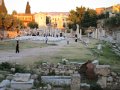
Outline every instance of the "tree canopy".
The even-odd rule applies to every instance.
[[[0,29],[4,28],[6,30],[14,30],[14,28],[18,28],[20,24],[21,23],[23,22],[19,22],[21,21],[17,19],[11,15],[5,14],[1,13],[3,14],[0,14]]]
[[[120,27],[120,16],[118,15],[116,15],[116,16],[105,19],[105,23],[104,21],[105,26],[112,28]]]
[[[71,10],[68,18],[69,21],[69,26],[71,26],[70,24],[73,24],[72,26],[74,26],[74,24],[78,24],[80,27],[81,29],[81,27],[85,27],[86,28],[91,26],[96,27],[97,25],[97,18],[96,11],[92,9],[87,8],[80,6],[82,7],[76,7],[76,10]]]
[[[37,23],[32,21],[33,22],[28,23],[28,27],[32,28],[30,29],[38,28],[38,24]]]
[[[17,11],[15,10],[13,10],[12,15],[16,15],[17,13]]]

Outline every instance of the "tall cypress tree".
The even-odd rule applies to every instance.
[[[4,0],[1,0],[0,10],[0,14],[1,13],[7,14],[7,10],[5,5]]]
[[[31,14],[31,12],[29,2],[27,2],[25,13],[26,14]]]

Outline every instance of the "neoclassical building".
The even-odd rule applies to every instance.
[[[34,19],[37,24],[38,22],[38,26],[41,27],[47,27],[46,22],[46,17],[49,17],[51,26],[52,27],[60,29],[63,29],[65,27],[63,26],[67,24],[67,20],[69,13],[67,12],[41,12],[39,13],[34,14]]]
[[[46,27],[46,14],[44,13],[40,13],[42,12],[34,14],[34,19],[36,23],[37,23],[39,28],[42,27],[42,28]]]
[[[113,12],[118,13],[120,13],[120,4],[116,4],[118,5],[114,5],[113,8]]]
[[[23,22],[24,26],[27,27],[28,23],[34,21],[34,15],[33,14],[29,14],[19,13],[20,14],[15,14],[14,17],[15,17]]]
[[[58,28],[59,29],[63,29],[65,27],[63,26],[67,24],[67,20],[69,13],[67,12],[47,12],[47,16],[50,17],[51,22],[52,26]]]
[[[104,13],[105,9],[106,8],[96,8],[96,12],[98,15]]]
[[[118,5],[114,5],[109,7],[104,8],[106,7],[98,8],[96,8],[96,12],[97,14],[101,14],[105,12],[114,13],[120,13],[120,4],[116,4]]]
[[[14,14],[14,18],[15,17],[23,22],[24,26],[27,27],[28,23],[34,21],[34,15],[32,14],[31,13],[30,5],[28,1],[26,5],[25,13]]]

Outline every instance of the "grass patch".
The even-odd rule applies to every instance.
[[[48,45],[44,43],[35,43],[34,41],[34,43],[30,41],[20,41],[19,43],[20,49],[25,49],[39,47],[37,48],[47,47]],[[0,50],[14,50],[16,46],[16,41],[12,40],[8,41],[0,41]],[[50,44],[50,46],[51,46],[51,45]]]
[[[120,67],[119,69],[120,65],[120,56],[117,55],[112,51],[111,44],[107,42],[102,42],[103,48],[102,46],[102,51],[97,50],[97,48],[96,47],[92,48],[91,49],[91,50],[93,54],[100,62],[100,64],[107,64],[111,66],[111,70],[112,69],[115,71],[119,71],[120,73]]]

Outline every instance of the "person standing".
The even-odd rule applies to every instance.
[[[77,42],[77,38],[78,40],[77,35],[77,34],[75,34],[75,42]]]
[[[45,38],[45,42],[47,45],[48,40],[47,35]]]
[[[19,41],[17,39],[16,49],[16,53],[19,53]]]

